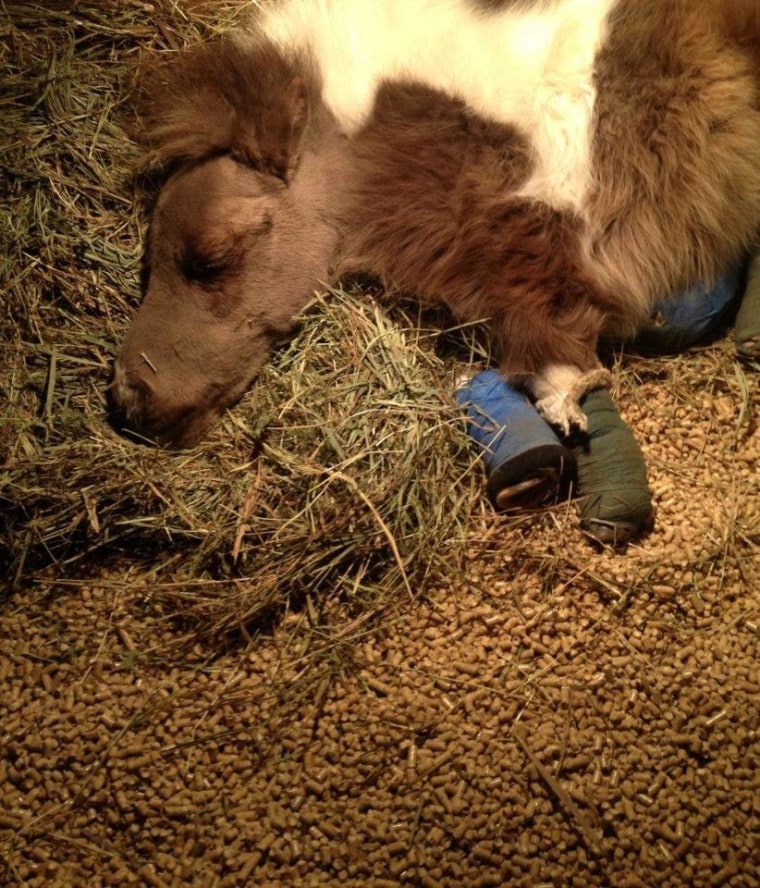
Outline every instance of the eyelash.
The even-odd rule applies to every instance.
[[[215,256],[206,256],[190,253],[183,258],[181,264],[182,273],[190,281],[201,284],[210,284],[230,267],[234,258],[229,251]]]
[[[198,257],[187,260],[183,263],[183,273],[189,279],[195,282],[202,283],[207,282],[212,278],[216,277],[227,267],[227,263],[216,260],[209,260]]]
[[[240,243],[235,241],[225,244],[214,254],[204,255],[201,250],[196,251],[191,246],[180,259],[180,268],[182,273],[189,281],[203,285],[212,285],[216,279],[233,266],[240,253]],[[266,213],[257,228],[248,232],[249,239],[254,235],[267,235],[271,229],[273,224],[272,214]]]

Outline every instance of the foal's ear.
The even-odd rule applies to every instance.
[[[284,90],[278,95],[270,96],[268,101],[251,110],[250,117],[239,117],[239,128],[232,138],[231,154],[238,159],[273,175],[287,182],[297,167],[300,159],[304,137],[310,116],[310,100],[307,85],[302,76],[295,76]]]
[[[241,44],[231,37],[188,50],[170,60],[148,68],[138,82],[137,100],[138,120],[137,136],[147,149],[145,165],[162,166],[176,162],[194,161],[227,152],[241,161],[287,181],[297,166],[310,114],[311,97],[316,94],[315,80],[309,68],[270,45],[261,43]]]

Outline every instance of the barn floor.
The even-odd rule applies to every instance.
[[[615,401],[644,449],[657,512],[654,530],[618,552],[596,546],[581,533],[571,504],[532,514],[496,516],[483,502],[479,467],[445,436],[437,445],[442,395],[418,380],[441,371],[427,352],[414,364],[388,321],[368,307],[367,322],[383,324],[386,360],[399,359],[371,403],[400,434],[338,490],[326,483],[307,518],[315,530],[271,564],[260,557],[254,512],[294,528],[311,483],[296,460],[316,459],[311,441],[285,439],[287,421],[274,429],[254,459],[245,427],[263,395],[254,392],[201,454],[178,458],[133,450],[104,426],[102,394],[114,348],[137,301],[141,224],[127,170],[135,154],[116,122],[128,68],[146,45],[175,46],[210,26],[184,3],[93,2],[35,8],[5,4],[0,14],[7,114],[0,118],[0,145],[14,200],[0,230],[9,308],[1,338],[0,392],[6,405],[0,442],[0,565],[9,565],[0,606],[0,882],[11,888],[164,886],[168,888],[303,888],[344,885],[356,888],[724,888],[760,887],[760,405],[756,366],[737,363],[730,332],[713,345],[674,357],[615,360]],[[382,565],[395,561],[375,520],[382,507],[385,531],[404,524],[381,482],[396,465],[419,510],[409,527],[408,587]],[[320,527],[347,512],[359,530],[335,573]],[[309,401],[319,425],[345,428],[340,392],[332,402]],[[330,327],[311,319],[309,354],[339,354]],[[292,597],[277,578],[285,569],[309,591]],[[269,382],[285,386],[277,374],[299,360],[286,352]],[[425,407],[393,406],[401,391]],[[400,467],[406,441],[419,463]],[[315,576],[335,577],[335,588],[315,585]]]
[[[622,553],[597,550],[578,532],[572,511],[563,507],[516,522],[487,515],[472,532],[465,574],[451,584],[398,598],[379,623],[369,614],[353,616],[342,601],[312,602],[224,650],[199,642],[188,648],[187,633],[164,615],[148,586],[130,583],[127,565],[97,583],[49,578],[10,598],[0,614],[3,760],[0,766],[0,851],[5,885],[308,886],[693,886],[754,886],[760,884],[759,694],[758,429],[738,426],[739,400],[731,389],[679,387],[679,377],[731,369],[730,341],[704,352],[658,362],[659,371],[624,402],[624,413],[643,441],[659,512],[655,531]]]

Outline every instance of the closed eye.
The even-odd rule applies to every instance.
[[[268,235],[273,226],[273,218],[271,213],[265,212],[256,225],[250,225],[240,231],[231,231],[227,228],[206,230],[196,236],[186,244],[179,258],[179,267],[181,272],[189,281],[203,285],[213,285],[230,270],[238,266],[246,249],[259,238]]]
[[[232,265],[232,257],[226,254],[213,256],[194,253],[189,253],[182,257],[181,264],[181,270],[184,276],[189,280],[196,283],[207,284],[212,282],[223,274]]]
[[[186,245],[179,258],[180,271],[189,281],[204,285],[212,284],[235,265],[240,251],[240,245],[238,240],[227,236],[223,237],[214,237],[204,236]]]

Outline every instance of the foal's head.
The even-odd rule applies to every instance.
[[[170,448],[195,444],[224,409],[238,400],[268,357],[272,344],[292,331],[295,317],[327,275],[338,239],[333,211],[339,202],[328,176],[343,159],[344,142],[319,100],[319,81],[307,65],[261,46],[244,49],[229,41],[203,47],[184,55],[150,79],[142,90],[143,134],[149,158],[170,171],[153,211],[145,256],[147,287],[143,303],[130,327],[114,370],[111,399],[116,424]]]

